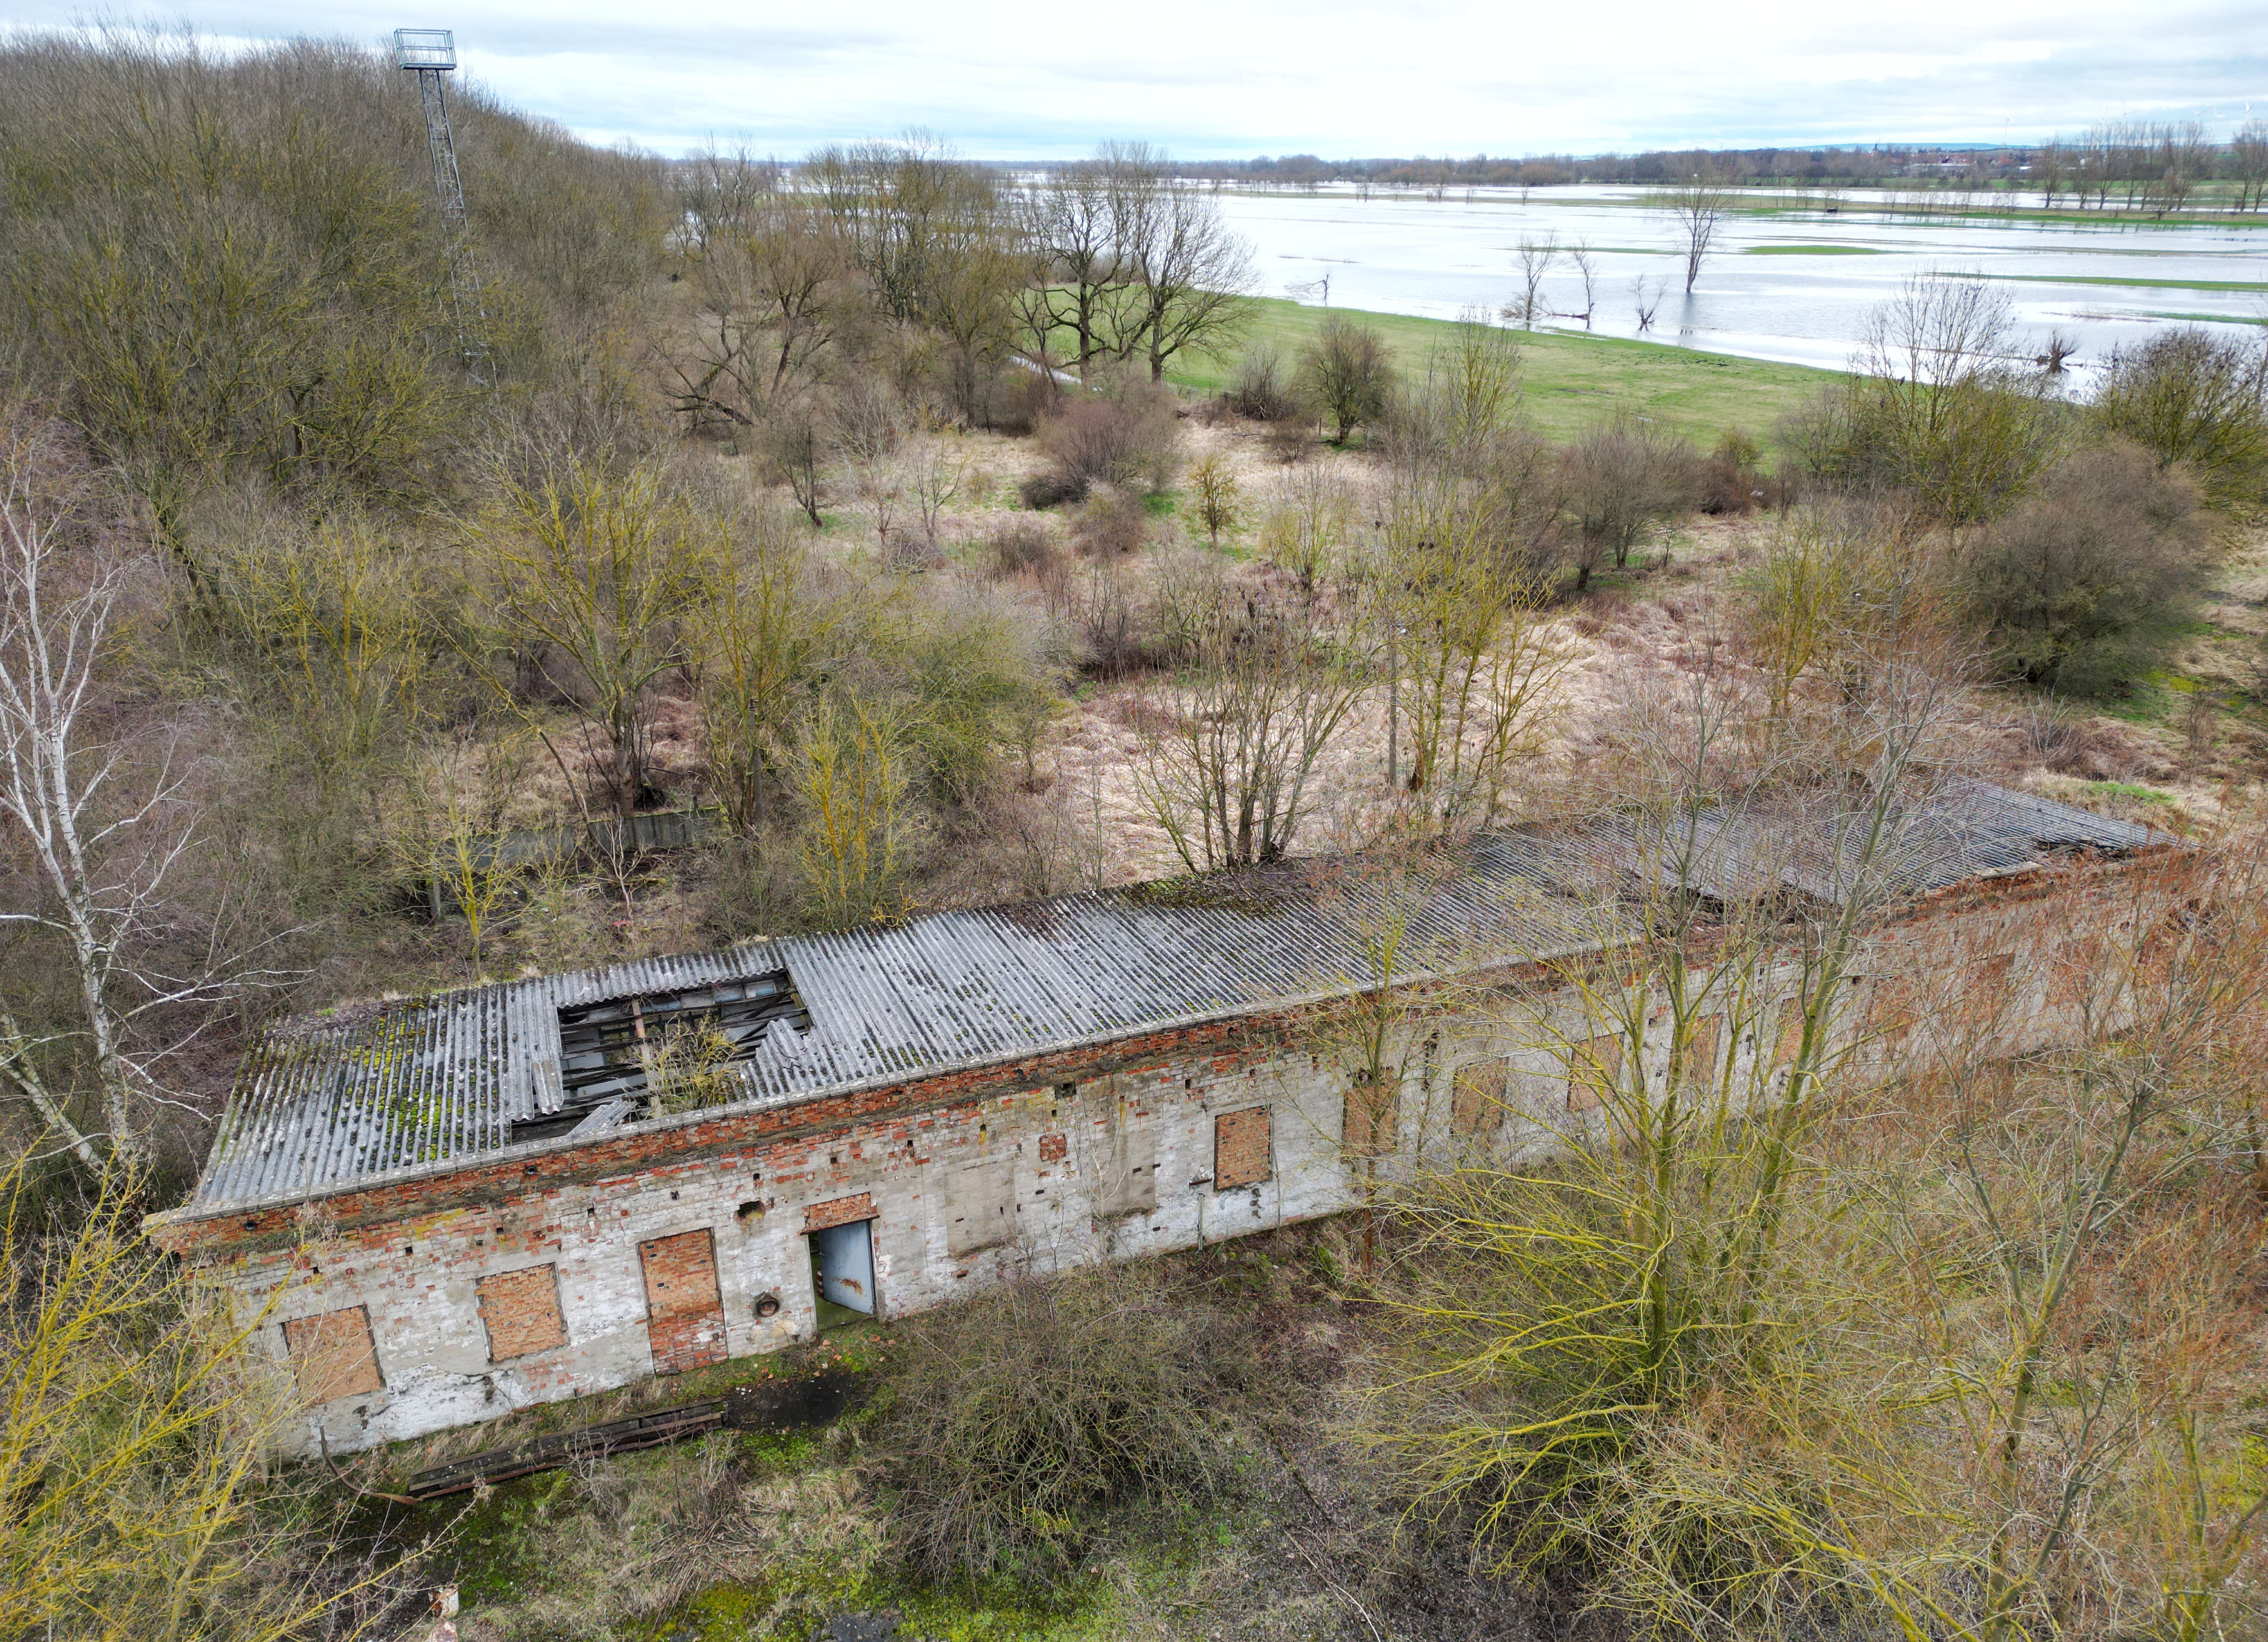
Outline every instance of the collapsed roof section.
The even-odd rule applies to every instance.
[[[566,1145],[660,1115],[656,1081],[674,1075],[664,1054],[689,1054],[706,1079],[703,1104],[780,1104],[1342,996],[1375,983],[1369,957],[1384,907],[1403,922],[1399,976],[1460,972],[1600,947],[1613,939],[1616,894],[1648,877],[1723,900],[1776,892],[1838,902],[1865,867],[1888,893],[1912,895],[2073,850],[2126,853],[2174,839],[2018,792],[1961,781],[1894,812],[1887,840],[1870,849],[1858,832],[1864,817],[1835,803],[1777,805],[1770,814],[1711,808],[1662,822],[1618,816],[1576,827],[1524,828],[1472,838],[1413,874],[1351,858],[913,918],[902,923],[495,984],[387,1004],[355,1019],[276,1031],[248,1058],[188,1213],[278,1202],[526,1145]]]

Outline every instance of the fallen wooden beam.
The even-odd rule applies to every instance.
[[[574,1461],[651,1447],[722,1427],[752,1431],[784,1431],[832,1421],[855,1404],[865,1390],[860,1374],[837,1367],[809,1375],[732,1386],[718,1398],[608,1422],[483,1452],[416,1473],[404,1486],[407,1497],[418,1503],[561,1467]]]
[[[721,1398],[539,1438],[512,1447],[488,1451],[416,1473],[405,1486],[408,1495],[421,1502],[556,1468],[578,1459],[598,1457],[657,1446],[715,1429],[725,1422],[727,1403]]]

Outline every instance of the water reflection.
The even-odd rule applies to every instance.
[[[1309,194],[1221,191],[1229,222],[1255,243],[1263,295],[1329,279],[1330,306],[1451,319],[1476,305],[1494,313],[1518,293],[1514,261],[1522,238],[1588,242],[1595,261],[1595,306],[1587,328],[1580,319],[1582,280],[1563,260],[1541,284],[1539,325],[1829,368],[1845,367],[1872,313],[1912,273],[1932,270],[1972,273],[2006,283],[2028,355],[2044,352],[2049,332],[2059,331],[2079,344],[2070,367],[2081,385],[2113,349],[2184,321],[2235,327],[2268,316],[2268,224],[2235,223],[2195,227],[2045,222],[2019,218],[1923,219],[1882,211],[1847,195],[1822,209],[1729,217],[1691,294],[1684,293],[1683,242],[1668,217],[1645,205],[1645,189],[1473,190],[1445,198],[1342,185]],[[1640,331],[1633,280],[1668,281],[1653,330]],[[2149,279],[2150,286],[2090,283],[2098,279]],[[2212,290],[2213,283],[2253,284],[2254,290]]]

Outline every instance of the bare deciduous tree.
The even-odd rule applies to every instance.
[[[1578,532],[1577,590],[1587,588],[1591,577],[1609,559],[1616,569],[1626,567],[1633,550],[1650,527],[1684,504],[1690,492],[1690,453],[1674,437],[1652,421],[1625,414],[1588,429],[1566,452],[1563,471],[1568,510]]]
[[[1397,752],[1407,748],[1407,791],[1421,797],[1427,829],[1490,824],[1500,813],[1506,778],[1519,758],[1528,752],[1556,696],[1555,681],[1568,659],[1540,613],[1551,588],[1541,579],[1509,570],[1498,549],[1509,526],[1497,515],[1516,499],[1483,480],[1437,469],[1395,472],[1380,548],[1387,562],[1374,583],[1392,589],[1383,615],[1396,674]]]
[[[1641,333],[1652,330],[1660,304],[1666,291],[1666,280],[1658,277],[1651,282],[1642,276],[1633,277],[1630,288],[1638,329]]]
[[[147,1176],[116,1162],[96,1170],[67,1234],[53,1222],[55,1193],[25,1157],[0,1170],[0,1282],[14,1301],[0,1344],[0,1496],[13,1501],[0,1552],[0,1634],[184,1642],[225,1634],[241,1642],[291,1642],[312,1636],[396,1635],[408,1559],[377,1544],[347,1549],[344,1522],[316,1467],[279,1476],[271,1447],[297,1422],[288,1377],[272,1372],[258,1337],[275,1320],[257,1306],[243,1322],[228,1316],[225,1296],[151,1246],[140,1230],[151,1190]]]
[[[1183,681],[1154,693],[1137,784],[1184,865],[1195,873],[1281,859],[1297,835],[1315,767],[1366,683],[1366,673],[1341,636],[1327,631],[1315,600],[1246,598],[1225,592],[1199,621],[1193,662]]]
[[[1191,348],[1219,353],[1240,334],[1251,312],[1241,300],[1254,283],[1251,245],[1226,227],[1218,201],[1158,174],[1149,180],[1150,201],[1131,239],[1132,272],[1140,283],[1136,300],[1138,347],[1146,358],[1152,382],[1161,381],[1167,360]]]
[[[830,349],[858,326],[863,309],[852,254],[832,217],[814,200],[782,186],[775,167],[747,158],[712,153],[701,157],[679,188],[687,224],[685,271],[698,307],[694,321],[669,361],[675,409],[696,428],[715,418],[740,430],[757,423],[774,402],[813,385],[826,372]]]
[[[1578,239],[1566,252],[1566,257],[1580,280],[1582,294],[1582,307],[1573,317],[1580,317],[1588,328],[1595,309],[1598,271],[1595,255],[1587,241]]]
[[[53,1068],[85,1065],[99,1101],[101,1137],[114,1153],[140,1157],[146,1106],[166,1100],[158,1070],[201,1029],[202,1020],[162,1042],[144,1042],[144,1034],[258,978],[224,943],[225,924],[187,931],[176,881],[196,842],[195,814],[187,801],[188,777],[167,746],[138,747],[117,736],[97,680],[124,589],[126,571],[89,544],[89,498],[49,434],[8,429],[0,455],[0,822],[37,891],[30,904],[0,909],[0,926],[54,939],[67,951],[77,1016],[54,1027],[26,1027],[12,1008],[0,1008],[0,1080],[31,1104],[82,1158],[92,1160],[91,1138],[70,1119]],[[158,954],[169,943],[176,954],[170,962]]]
[[[904,464],[928,547],[933,549],[938,546],[939,518],[944,509],[959,497],[969,480],[969,461],[961,438],[956,432],[937,431],[918,441]]]
[[[815,917],[828,928],[901,916],[907,909],[902,881],[912,823],[906,802],[909,782],[902,728],[890,715],[852,701],[814,718],[803,742],[797,781],[806,819],[799,856]]]
[[[646,465],[615,473],[577,460],[531,488],[506,481],[497,505],[480,525],[474,541],[501,621],[491,639],[498,650],[537,651],[532,660],[578,703],[602,746],[596,758],[618,814],[627,816],[647,797],[650,700],[654,681],[685,660],[682,624],[711,581],[717,547],[713,526],[668,489],[659,470]],[[507,699],[518,702],[510,681],[490,673]]]
[[[1733,200],[1732,194],[1706,166],[1696,170],[1684,180],[1657,195],[1657,204],[1672,217],[1683,238],[1685,263],[1684,290],[1690,295],[1705,257],[1710,254]]]
[[[1392,379],[1385,342],[1378,332],[1336,314],[1327,317],[1302,356],[1300,375],[1303,388],[1335,427],[1334,441],[1343,445],[1356,426],[1378,420],[1388,408]]]
[[[1259,550],[1281,569],[1296,577],[1303,592],[1311,593],[1336,569],[1336,560],[1352,538],[1358,497],[1344,475],[1318,464],[1292,470],[1276,482],[1260,529]]]
[[[1192,467],[1189,475],[1189,487],[1198,523],[1206,530],[1213,546],[1219,547],[1221,531],[1233,527],[1240,515],[1241,489],[1232,468],[1218,453],[1209,453]]]
[[[2015,348],[2014,306],[2005,291],[1974,276],[1928,273],[1911,279],[1874,316],[1853,361],[1858,379],[1850,391],[1853,461],[1859,468],[1918,492],[1940,516],[1955,522],[1972,522],[1991,515],[2020,493],[2052,454],[2052,422],[2043,374],[2027,369]]]
[[[1024,234],[1038,264],[1036,276],[1020,298],[1021,316],[1046,365],[1055,334],[1068,328],[1072,346],[1065,362],[1084,379],[1091,363],[1104,351],[1112,305],[1123,293],[1127,254],[1114,203],[1110,172],[1105,159],[1099,159],[1056,167],[1026,194],[1022,202]]]
[[[1547,233],[1540,239],[1523,236],[1516,246],[1515,263],[1521,288],[1521,292],[1505,309],[1505,318],[1532,328],[1537,318],[1547,312],[1542,298],[1543,283],[1562,254],[1556,233]]]
[[[689,624],[696,682],[699,696],[709,788],[731,826],[747,836],[758,836],[770,816],[770,794],[795,766],[799,699],[848,617],[844,600],[822,595],[816,586],[806,549],[780,513],[763,511],[742,531],[733,563],[721,578],[714,595],[692,614]]]

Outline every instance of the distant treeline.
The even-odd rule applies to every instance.
[[[2038,144],[1976,148],[1874,144],[1844,147],[1657,150],[1635,154],[1428,157],[1325,160],[1310,153],[1188,164],[1180,168],[1188,177],[1270,186],[1310,187],[1333,182],[1399,188],[1556,186],[1572,184],[1661,184],[1700,175],[1736,185],[1864,188],[1911,187],[1918,180],[1967,187],[2021,186],[2075,208],[2160,210],[2185,203],[2199,183],[2234,184],[2214,192],[2213,205],[2257,211],[2268,201],[2268,121],[2255,119],[2222,143],[2209,141],[2198,122],[2102,121],[2078,136]]]

